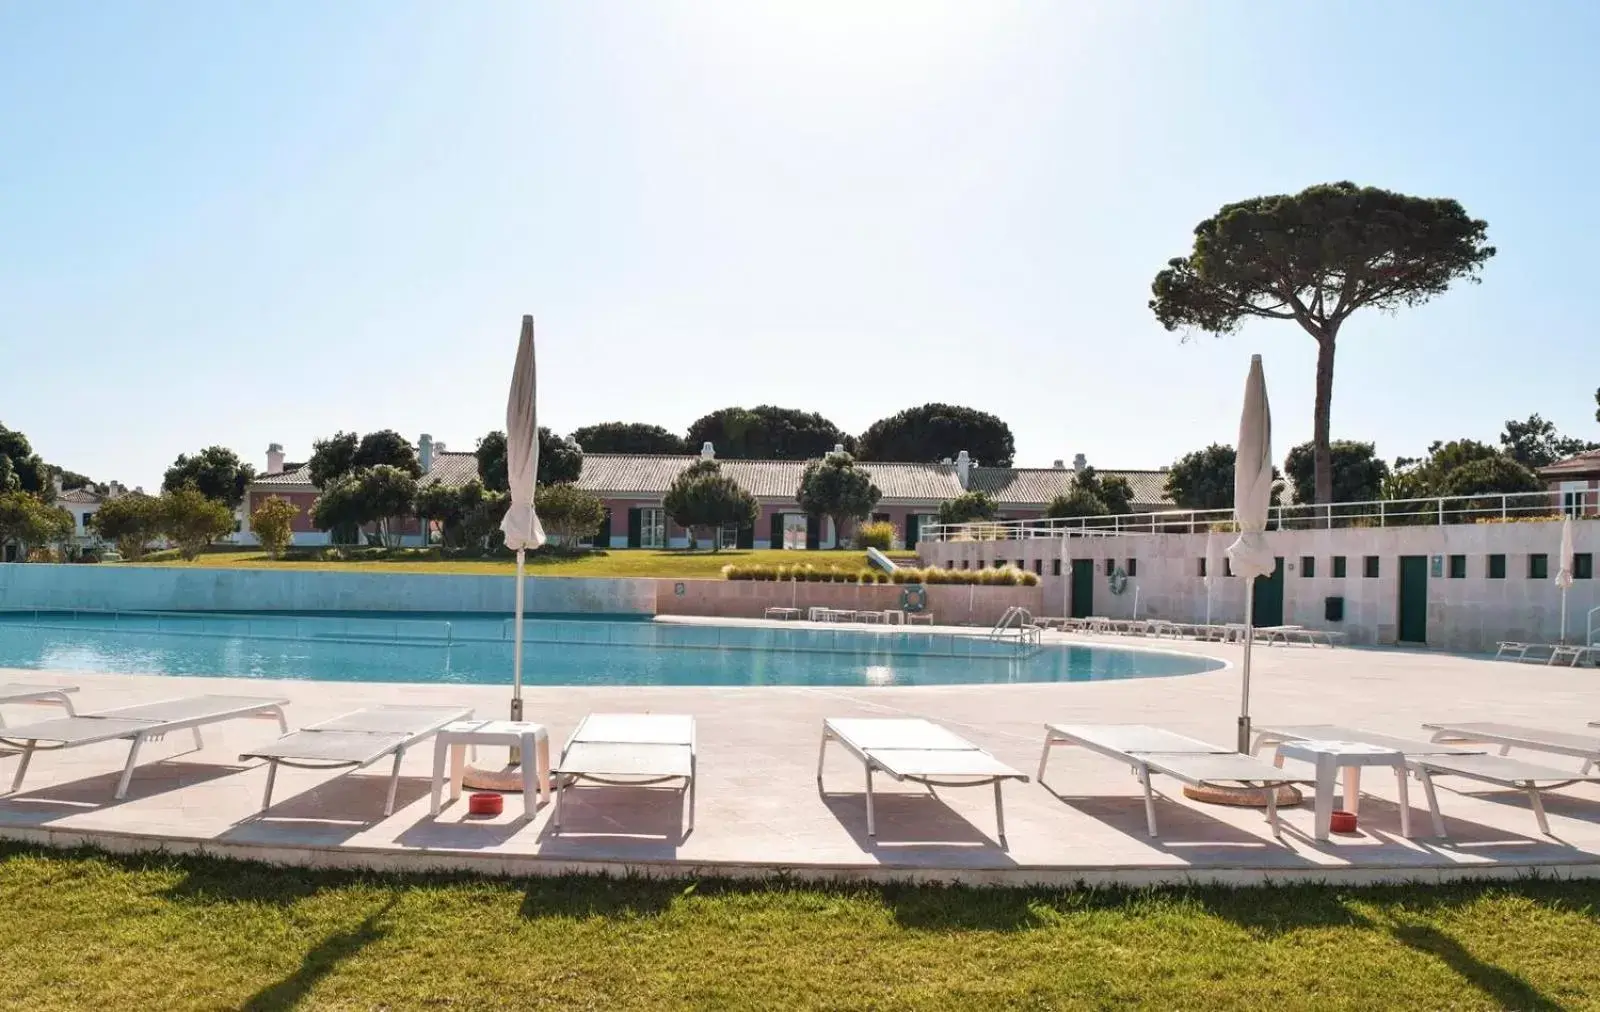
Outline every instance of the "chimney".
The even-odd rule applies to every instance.
[[[431,472],[434,456],[434,446],[432,436],[424,432],[419,438],[418,445],[418,455],[421,472],[425,476]]]
[[[1082,472],[1088,465],[1085,454],[1079,453],[1073,457],[1073,468],[1075,472]]]
[[[446,452],[446,444],[442,441],[438,441],[436,440],[433,445],[434,453],[436,457],[441,456]]]
[[[700,456],[702,460],[715,460],[714,444],[710,441],[705,441],[701,447]]]
[[[1054,460],[1052,465],[1053,469],[1060,470],[1066,469],[1064,461],[1060,459]]]
[[[948,457],[943,457],[941,463],[945,466],[952,466],[953,462],[952,458]]]
[[[955,465],[959,482],[963,489],[969,489],[970,471],[972,464],[968,451],[962,449],[956,457]]]
[[[107,483],[107,499],[114,499],[119,497],[124,494],[126,490],[119,481],[113,480]]]
[[[282,473],[284,464],[284,452],[281,444],[274,442],[267,447],[266,469],[267,473],[272,474]]]

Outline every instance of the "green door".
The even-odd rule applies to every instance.
[[[904,546],[908,551],[916,548],[919,538],[920,515],[915,513],[908,513],[904,530]]]
[[[1071,570],[1071,618],[1085,618],[1093,615],[1093,594],[1095,578],[1095,561],[1090,559],[1073,559]]]
[[[1283,625],[1283,607],[1285,566],[1283,557],[1277,557],[1275,561],[1274,571],[1270,577],[1259,577],[1254,581],[1252,622],[1257,628]]]
[[[818,516],[807,516],[806,545],[807,550],[820,550],[822,535],[822,518]]]
[[[1403,643],[1426,644],[1426,616],[1428,589],[1428,560],[1426,556],[1401,556],[1400,561],[1399,591],[1398,640]]]

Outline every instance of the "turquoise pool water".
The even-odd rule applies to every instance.
[[[1189,674],[1221,666],[1211,659],[1155,652],[1066,645],[1021,649],[1016,643],[923,630],[730,626],[535,616],[525,621],[525,680],[529,685],[824,686],[977,684],[1024,682],[1067,682]],[[0,667],[81,671],[380,682],[508,683],[511,675],[513,631],[510,617],[467,615],[152,613],[59,612],[0,612]]]

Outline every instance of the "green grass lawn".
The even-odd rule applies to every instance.
[[[1357,889],[1176,890],[1133,893],[729,884],[590,879],[494,880],[395,877],[280,869],[214,860],[62,853],[0,844],[0,895],[10,916],[0,936],[0,1007],[41,1011],[89,1008],[204,1009],[972,1009],[1574,1009],[1600,1006],[1600,882]]]
[[[866,553],[854,551],[723,550],[718,552],[677,550],[613,549],[576,556],[539,552],[527,558],[531,574],[545,576],[720,578],[722,567],[731,563],[812,564],[822,568],[833,566],[853,570],[867,567]],[[165,553],[129,565],[147,565],[238,568],[277,568],[305,570],[505,575],[514,571],[513,557],[487,559],[442,558],[436,551],[398,549],[348,561],[316,559],[304,552],[275,562],[258,549],[207,552],[191,563]],[[893,552],[892,557],[912,559],[916,553]]]

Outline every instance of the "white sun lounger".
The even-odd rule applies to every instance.
[[[1584,761],[1579,775],[1587,775],[1595,765],[1600,764],[1600,735],[1556,731],[1498,722],[1432,722],[1421,725],[1425,729],[1433,732],[1432,741],[1438,743],[1499,745],[1501,756],[1505,756],[1514,748],[1572,757]]]
[[[286,729],[283,707],[289,702],[286,698],[215,695],[199,695],[61,718],[7,729],[0,731],[0,742],[24,749],[9,792],[19,791],[33,752],[63,749],[121,739],[131,740],[128,757],[113,797],[124,799],[142,745],[177,730],[192,729],[196,751],[203,746],[200,726],[238,718],[273,718]]]
[[[75,716],[75,709],[68,694],[78,692],[77,686],[53,686],[33,684],[0,683],[0,704],[25,703],[54,703],[63,707],[69,716]],[[0,730],[6,726],[3,715],[0,715]]]
[[[1526,792],[1541,833],[1551,834],[1540,794],[1584,781],[1600,781],[1600,775],[1577,774],[1512,758],[1487,755],[1470,741],[1457,738],[1422,742],[1340,725],[1274,725],[1259,727],[1254,747],[1292,740],[1331,740],[1354,741],[1397,750],[1405,756],[1407,767],[1423,784],[1436,837],[1447,837],[1433,781],[1435,775],[1455,776]],[[1509,729],[1512,725],[1452,725],[1457,728],[1496,726]]]
[[[242,753],[239,760],[262,759],[269,765],[261,808],[262,812],[269,808],[279,765],[309,769],[343,769],[352,773],[391,755],[393,759],[384,814],[391,816],[395,802],[401,763],[408,747],[430,737],[446,724],[471,717],[473,708],[448,705],[385,705],[357,710],[285,735],[261,748]]]
[[[1038,780],[1043,783],[1046,764],[1054,746],[1076,746],[1128,764],[1143,787],[1148,833],[1153,837],[1158,835],[1150,773],[1159,772],[1196,788],[1248,788],[1265,790],[1268,822],[1275,836],[1280,834],[1276,800],[1277,788],[1285,785],[1315,782],[1313,777],[1287,775],[1277,767],[1239,752],[1158,728],[1138,724],[1048,725],[1038,771]]]
[[[822,769],[828,743],[836,740],[861,762],[865,768],[867,835],[875,836],[873,772],[883,772],[897,781],[909,781],[931,787],[993,786],[998,837],[1003,846],[1006,842],[1001,786],[1005,780],[1029,781],[1029,777],[997,760],[992,755],[943,727],[923,719],[883,718],[827,718],[824,723],[817,768],[818,789],[822,790]]]
[[[561,829],[564,789],[583,781],[604,786],[652,787],[681,780],[686,819],[685,836],[694,829],[694,793],[697,758],[694,720],[692,716],[663,714],[595,713],[586,716],[568,740],[552,773],[556,787],[556,800],[552,823],[557,830]]]

